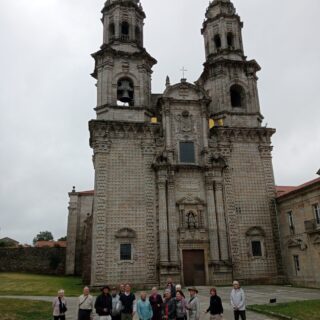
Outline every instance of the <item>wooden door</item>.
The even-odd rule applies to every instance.
[[[205,269],[204,251],[202,250],[183,250],[183,261],[184,281],[184,285],[189,286],[193,285],[196,286],[202,286],[206,284]]]

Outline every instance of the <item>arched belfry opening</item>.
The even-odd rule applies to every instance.
[[[217,50],[221,49],[222,43],[221,38],[219,34],[216,34],[214,37],[214,41],[216,50]]]
[[[232,107],[244,107],[245,105],[245,91],[241,85],[236,84],[230,87],[230,95],[231,103]]]
[[[135,39],[138,44],[141,45],[141,31],[138,25],[137,27],[136,25],[135,30]]]
[[[109,28],[109,37],[110,39],[114,39],[115,37],[115,25],[114,23],[110,23]]]
[[[227,35],[227,41],[228,47],[229,49],[234,47],[234,37],[232,32],[228,32]]]
[[[123,21],[121,24],[121,39],[124,40],[129,40],[129,36],[130,26],[128,22],[127,21]]]
[[[134,106],[134,86],[133,81],[129,78],[122,78],[118,80],[117,85],[117,100],[119,105],[126,106]]]

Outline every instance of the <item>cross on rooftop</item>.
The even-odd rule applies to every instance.
[[[185,72],[189,71],[186,69],[185,68],[183,65],[182,69],[179,70],[181,71],[183,75],[183,79],[185,79]]]

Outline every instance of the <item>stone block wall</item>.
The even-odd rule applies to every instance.
[[[57,275],[65,275],[66,248],[0,248],[0,255],[1,259],[0,268],[0,272],[20,272],[40,274]]]

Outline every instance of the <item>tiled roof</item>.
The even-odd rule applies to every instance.
[[[80,195],[94,195],[94,190],[91,190],[87,191],[83,191],[77,193]]]
[[[318,183],[320,183],[320,178],[316,178],[303,184],[299,186],[278,186],[276,187],[277,193],[277,198],[279,198],[286,195],[293,193],[291,192],[296,192],[303,189]]]
[[[39,248],[50,247],[50,248],[57,247],[66,247],[67,245],[66,241],[37,241],[35,245],[35,247]]]

